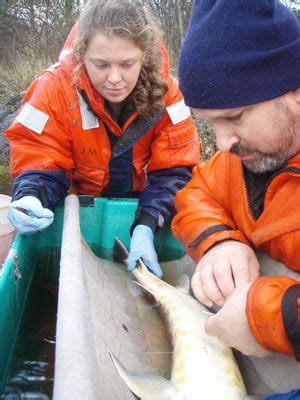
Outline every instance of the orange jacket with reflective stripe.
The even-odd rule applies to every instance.
[[[259,217],[254,219],[241,161],[235,156],[228,153],[218,152],[207,164],[194,167],[192,180],[175,197],[175,205],[177,213],[172,222],[173,231],[176,237],[183,242],[185,248],[197,263],[208,249],[218,242],[229,239],[241,241],[263,251],[293,270],[300,271],[300,153],[293,157],[286,166],[271,176],[265,189],[263,209]],[[293,350],[284,328],[282,316],[282,299],[288,288],[300,283],[298,281],[285,277],[262,277],[253,283],[248,294],[247,305],[247,314],[250,327],[258,342],[269,350],[291,354]],[[294,300],[297,321],[297,311],[300,316],[300,286],[298,286],[298,296]]]
[[[133,113],[121,128],[104,109],[104,100],[91,87],[87,78],[83,80],[83,88],[88,97],[89,104],[87,104],[71,80],[63,65],[57,64],[48,70],[39,78],[33,82],[27,91],[20,112],[27,103],[28,117],[29,121],[31,109],[33,118],[40,114],[41,118],[37,124],[41,131],[31,129],[31,121],[26,125],[26,121],[23,115],[22,123],[18,122],[18,115],[12,126],[5,132],[10,141],[11,157],[11,170],[14,177],[25,171],[34,170],[66,171],[69,177],[78,183],[79,193],[100,195],[109,183],[109,164],[111,157],[111,148],[106,127],[116,136],[120,137],[134,122],[138,117],[137,113]],[[145,166],[148,165],[148,172],[180,166],[194,166],[199,160],[199,145],[195,126],[191,117],[183,118],[177,123],[173,124],[167,107],[176,104],[182,100],[182,96],[178,89],[177,81],[169,74],[167,81],[169,90],[165,97],[166,109],[162,116],[161,120],[152,126],[145,125],[146,131],[133,145],[133,191],[140,191],[144,188],[146,180]],[[93,111],[88,108],[91,104]]]

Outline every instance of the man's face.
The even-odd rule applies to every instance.
[[[237,108],[219,110],[193,109],[193,113],[198,117],[211,123],[215,129],[218,149],[222,151],[227,151],[237,155],[248,169],[254,172],[260,173],[277,169],[286,163],[298,150],[297,145],[296,122],[283,96],[279,98],[254,105]]]

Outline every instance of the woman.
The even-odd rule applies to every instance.
[[[80,194],[114,197],[139,196],[139,205],[131,228],[132,236],[128,266],[133,269],[139,256],[155,274],[162,276],[153,244],[153,236],[174,214],[173,198],[176,192],[186,184],[191,175],[191,169],[199,160],[199,145],[194,124],[179,92],[177,82],[169,73],[167,54],[162,45],[160,32],[144,9],[132,0],[100,0],[88,5],[70,34],[60,57],[60,62],[50,68],[31,84],[15,120],[6,133],[10,142],[13,182],[13,199],[9,211],[9,220],[22,233],[34,233],[48,227],[53,222],[55,206],[68,192],[71,182],[75,183]]]

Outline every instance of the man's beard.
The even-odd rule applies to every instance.
[[[276,146],[277,151],[270,153],[266,153],[254,148],[249,147],[237,144],[233,145],[229,152],[238,156],[242,156],[248,153],[252,153],[256,158],[242,161],[247,169],[255,173],[263,173],[269,171],[273,171],[277,170],[287,163],[290,158],[297,152],[294,145],[296,136],[295,125],[295,120],[286,106],[281,99],[276,99],[276,117],[273,123],[271,135]]]
[[[282,152],[274,154],[266,154],[258,151],[254,151],[258,157],[253,159],[246,160],[242,160],[245,167],[249,170],[255,173],[263,173],[269,171],[275,171],[287,163],[287,162],[292,156],[290,153]],[[253,151],[253,149],[243,146],[236,144],[231,148],[230,153],[234,154],[238,156],[242,156],[242,155]]]

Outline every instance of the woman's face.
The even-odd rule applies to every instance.
[[[94,89],[109,102],[115,104],[122,103],[129,95],[133,90],[137,82],[141,70],[143,54],[141,49],[130,39],[114,36],[109,37],[99,33],[93,37],[88,46],[85,54],[84,61],[89,78]]]

